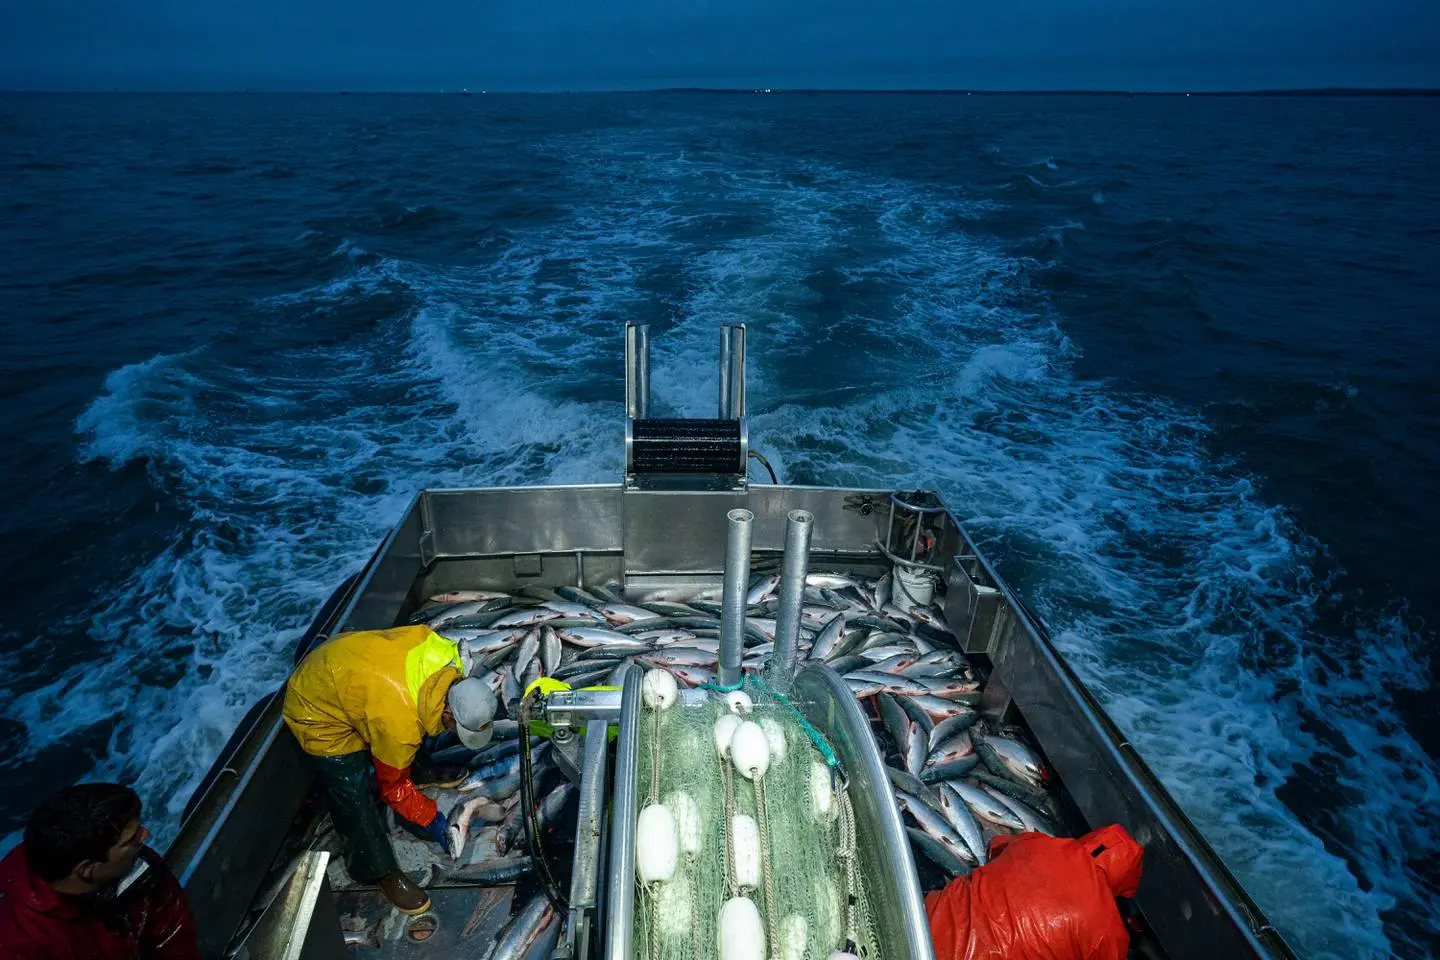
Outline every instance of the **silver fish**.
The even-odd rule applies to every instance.
[[[567,601],[548,601],[542,604],[543,608],[559,612],[565,616],[597,620],[603,619],[602,614],[597,609],[582,603]]]
[[[919,654],[914,645],[894,644],[887,644],[879,647],[868,647],[859,654],[873,663],[877,663],[898,658],[904,658],[907,663],[913,663]],[[872,669],[880,669],[876,667]]]
[[[674,665],[667,668],[679,681],[693,688],[705,683],[714,683],[716,675],[716,671],[705,668]]]
[[[576,657],[577,661],[601,659],[619,656],[650,652],[652,648],[650,644],[628,639],[608,642],[601,646],[596,646],[582,649]]]
[[[621,603],[610,603],[599,608],[599,612],[613,625],[624,625],[649,620],[661,620],[661,615],[642,607]]]
[[[540,653],[544,675],[551,676],[561,663],[563,651],[562,641],[553,628],[546,626],[542,628]]]
[[[609,645],[632,646],[637,644],[644,645],[630,636],[610,630],[592,627],[558,628],[557,632],[563,641],[581,647],[593,647]]]
[[[543,674],[542,664],[538,658],[532,658],[523,675],[518,676],[522,691],[528,690],[532,684],[540,678]]]
[[[747,594],[747,605],[752,606],[760,604],[777,589],[780,581],[780,575],[776,573],[758,579],[752,582]]]
[[[929,763],[946,763],[964,756],[968,756],[976,753],[968,730],[962,730],[950,738],[938,744],[928,752],[925,760]]]
[[[602,605],[608,603],[623,603],[624,601],[619,584],[610,584],[602,586],[593,586],[588,588],[590,593],[602,600]]]
[[[837,617],[823,628],[813,642],[810,654],[810,659],[827,660],[838,654],[838,649],[844,628],[844,617]]]
[[[528,856],[516,856],[500,859],[489,859],[456,868],[440,869],[437,876],[431,881],[432,885],[442,883],[453,885],[472,885],[482,887],[494,887],[513,882],[534,871],[534,860]]]
[[[689,630],[671,629],[652,629],[629,634],[634,639],[659,646],[666,646],[674,644],[681,644],[696,639],[696,634]]]
[[[538,653],[541,642],[541,631],[537,629],[531,629],[518,646],[514,667],[517,673],[522,673],[530,663],[531,659]]]
[[[447,846],[452,859],[458,860],[463,850],[472,820],[477,818],[491,822],[499,822],[505,818],[505,810],[483,795],[467,801],[460,805],[458,816],[452,810],[447,837]]]
[[[938,723],[945,719],[956,716],[978,716],[973,706],[950,699],[944,699],[927,693],[920,695],[912,696],[915,702]]]
[[[908,721],[904,741],[904,757],[907,771],[918,777],[925,765],[927,741],[926,735],[919,725],[912,721]]]
[[[541,892],[534,897],[497,933],[495,942],[485,955],[484,960],[521,960],[543,939],[559,935],[559,918],[547,895]]]
[[[906,654],[898,654],[871,664],[868,669],[875,671],[899,675],[905,673],[914,661],[914,657]]]
[[[922,770],[920,777],[923,782],[934,784],[955,781],[974,772],[981,761],[978,755],[973,753],[966,755],[961,755],[941,761],[927,763]]]
[[[447,605],[439,609],[420,612],[425,621],[432,629],[471,617],[475,617],[495,613],[494,620],[506,615],[504,606],[498,612],[494,610],[495,599],[469,601]]]
[[[934,838],[923,831],[908,827],[906,829],[913,845],[918,849],[950,878],[970,873],[970,866],[961,852],[962,846],[957,844],[947,844]]]
[[[609,601],[601,599],[578,587],[566,585],[556,586],[555,593],[568,601],[583,604],[593,609],[600,607]]]
[[[494,621],[491,627],[521,626],[525,627],[537,625],[544,622],[558,619],[566,615],[560,611],[541,607],[528,610],[511,611]]]
[[[858,588],[859,584],[852,577],[842,574],[820,573],[808,573],[805,582],[807,586],[835,590],[847,588]]]
[[[897,789],[896,796],[904,808],[915,820],[924,832],[938,841],[959,849],[963,848],[966,853],[957,855],[973,857],[958,832],[954,830],[938,810],[920,798]]]
[[[995,773],[1013,777],[1036,789],[1043,790],[1049,772],[1037,755],[1025,745],[1013,739],[994,735],[977,738],[976,750]]]
[[[920,799],[933,809],[939,811],[939,796],[931,786],[905,771],[886,765],[885,770],[894,792],[898,793],[903,792]]]
[[[960,836],[975,858],[978,864],[983,865],[988,861],[988,851],[981,828],[970,809],[954,786],[948,782],[940,786],[939,791],[942,815]]]
[[[963,781],[949,784],[956,793],[977,817],[994,825],[1010,831],[1020,831],[1024,829],[1024,824],[1007,806],[1001,803],[991,793]]]
[[[459,590],[432,595],[428,600],[429,603],[455,604],[470,602],[484,602],[501,599],[511,599],[509,594],[495,591],[481,590]]]
[[[814,606],[804,606],[801,611],[802,623],[813,629],[818,629],[837,617],[841,616],[843,612],[830,607]]]
[[[684,666],[711,667],[718,663],[718,653],[693,647],[672,646],[657,650],[650,654],[639,658],[643,662],[653,665],[667,666],[671,665]]]
[[[1038,832],[1051,836],[1055,836],[1057,832],[1055,827],[1050,824],[1048,820],[1032,809],[1021,800],[1008,796],[1002,792],[987,785],[982,785],[981,789],[988,793],[1011,811],[1022,823],[1026,831]]]
[[[862,669],[846,674],[846,680],[873,681],[879,683],[879,689],[894,693],[912,696],[920,696],[928,693],[928,689],[910,678],[888,674],[867,669]],[[926,713],[932,713],[927,707]]]
[[[905,712],[893,695],[881,692],[875,698],[884,726],[893,741],[903,751],[906,744],[906,734],[910,721]]]
[[[876,611],[880,611],[890,603],[892,576],[888,571],[875,581],[874,587],[871,597],[871,605]]]
[[[847,674],[844,679],[847,686],[857,699],[864,699],[875,695],[886,689],[886,682],[872,677],[863,678]]]

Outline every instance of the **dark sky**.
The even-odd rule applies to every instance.
[[[1314,86],[1440,86],[1440,0],[407,0],[0,0],[0,88],[77,89],[509,89],[546,90],[698,86],[1208,89]]]

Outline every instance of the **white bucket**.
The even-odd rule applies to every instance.
[[[909,609],[915,606],[928,606],[933,600],[937,579],[933,572],[915,568],[909,568],[896,564],[893,569],[894,577],[892,599],[902,609]]]

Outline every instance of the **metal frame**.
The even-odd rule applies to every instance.
[[[450,568],[486,571],[479,583],[568,582],[582,567],[588,576],[623,576],[627,594],[635,596],[678,582],[690,589],[722,583],[725,512],[738,506],[752,511],[752,551],[778,559],[785,541],[787,512],[802,508],[814,514],[810,564],[876,572],[882,567],[881,527],[894,513],[877,509],[892,492],[764,485],[727,492],[625,492],[621,485],[426,491],[417,495],[324,633],[391,626],[434,583],[445,579]],[[945,603],[948,621],[968,651],[987,655],[993,667],[991,684],[1008,694],[1090,826],[1119,821],[1147,846],[1145,876],[1135,901],[1173,958],[1292,956],[1288,948],[1148,768],[1059,656],[1042,630],[946,510],[936,559],[949,574]],[[219,952],[240,922],[275,853],[283,829],[297,811],[311,778],[280,718],[278,697],[258,720],[230,762],[237,775],[216,778],[166,855],[193,900],[205,954]]]
[[[792,700],[832,746],[849,780],[847,787],[854,811],[863,886],[877,927],[875,933],[884,950],[885,960],[936,960],[911,848],[868,720],[843,679],[824,664],[809,664],[795,676]]]

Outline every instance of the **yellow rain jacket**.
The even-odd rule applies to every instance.
[[[436,813],[435,802],[417,791],[408,772],[424,736],[440,734],[448,689],[463,676],[457,645],[421,625],[374,631],[361,631],[338,635],[308,653],[287,682],[282,716],[305,752],[323,758],[368,750],[376,767],[382,799],[400,815],[421,826],[429,825]]]

